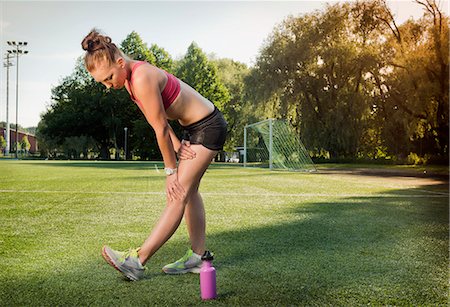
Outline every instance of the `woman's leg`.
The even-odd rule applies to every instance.
[[[185,210],[185,207],[193,192],[198,186],[201,179],[204,173],[214,157],[217,153],[216,151],[212,151],[201,145],[191,145],[191,149],[196,152],[196,157],[191,160],[180,160],[178,168],[178,180],[185,190],[186,193],[184,199],[168,202],[164,211],[158,222],[149,236],[139,250],[139,258],[141,263],[145,264],[150,257],[169,239],[179,226]]]
[[[206,231],[205,212],[202,198],[198,190],[198,186],[197,189],[193,191],[190,198],[185,210],[185,219],[187,226],[192,249],[196,254],[203,255],[205,248],[205,229]]]

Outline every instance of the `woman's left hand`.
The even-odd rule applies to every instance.
[[[190,142],[186,140],[182,140],[181,143],[179,150],[177,155],[180,160],[184,160],[193,159],[197,156],[196,155],[195,151],[192,150],[190,146]]]
[[[179,183],[178,178],[178,174],[176,173],[171,175],[167,176],[166,181],[166,194],[169,201],[182,200],[185,196],[185,191],[181,184]]]

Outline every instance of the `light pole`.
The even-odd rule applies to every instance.
[[[10,142],[10,134],[9,113],[9,67],[14,65],[10,62],[10,53],[6,53],[6,59],[5,57],[6,62],[4,62],[4,68],[5,66],[7,70],[7,74],[6,97],[6,136],[5,134],[6,139],[6,143],[5,156],[9,156]]]
[[[127,159],[127,132],[128,128],[126,126],[124,129],[125,134],[124,135],[125,140],[124,141],[125,160],[124,158],[125,162]]]
[[[19,62],[19,55],[26,54],[29,52],[25,50],[20,49],[25,47],[28,43],[27,42],[23,42],[7,41],[7,42],[9,46],[13,46],[16,48],[11,50],[7,50],[8,52],[16,55],[16,129],[15,150],[15,154],[16,160],[18,157],[18,146],[19,142],[18,137],[19,139],[18,128],[18,84]]]

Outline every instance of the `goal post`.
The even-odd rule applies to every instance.
[[[266,167],[270,169],[281,169],[297,171],[306,171],[308,172],[316,170],[312,161],[306,149],[295,130],[286,120],[271,119],[244,126],[244,158],[243,156],[244,167]]]

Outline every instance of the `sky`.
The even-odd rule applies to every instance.
[[[0,0],[0,51],[4,64],[7,50],[12,48],[7,45],[7,41],[26,41],[29,53],[19,58],[19,125],[26,127],[37,126],[41,114],[45,112],[51,101],[51,89],[59,84],[62,79],[72,73],[77,58],[83,55],[80,43],[87,33],[95,26],[112,38],[113,42],[120,44],[131,31],[136,31],[148,46],[154,43],[163,48],[175,59],[182,57],[193,40],[206,54],[214,54],[219,58],[228,58],[245,63],[250,66],[254,64],[260,49],[275,26],[289,15],[297,16],[324,9],[327,3],[334,3],[339,1],[305,0],[300,1],[195,1],[141,1],[137,2],[121,1],[12,1]],[[411,0],[395,0],[387,1],[399,25],[409,18],[419,19],[423,14],[422,7]],[[9,121],[15,123],[16,113],[16,68],[14,59],[9,75]],[[6,68],[2,65],[0,84],[0,121],[6,121]],[[443,9],[448,15],[448,1],[441,0]]]

